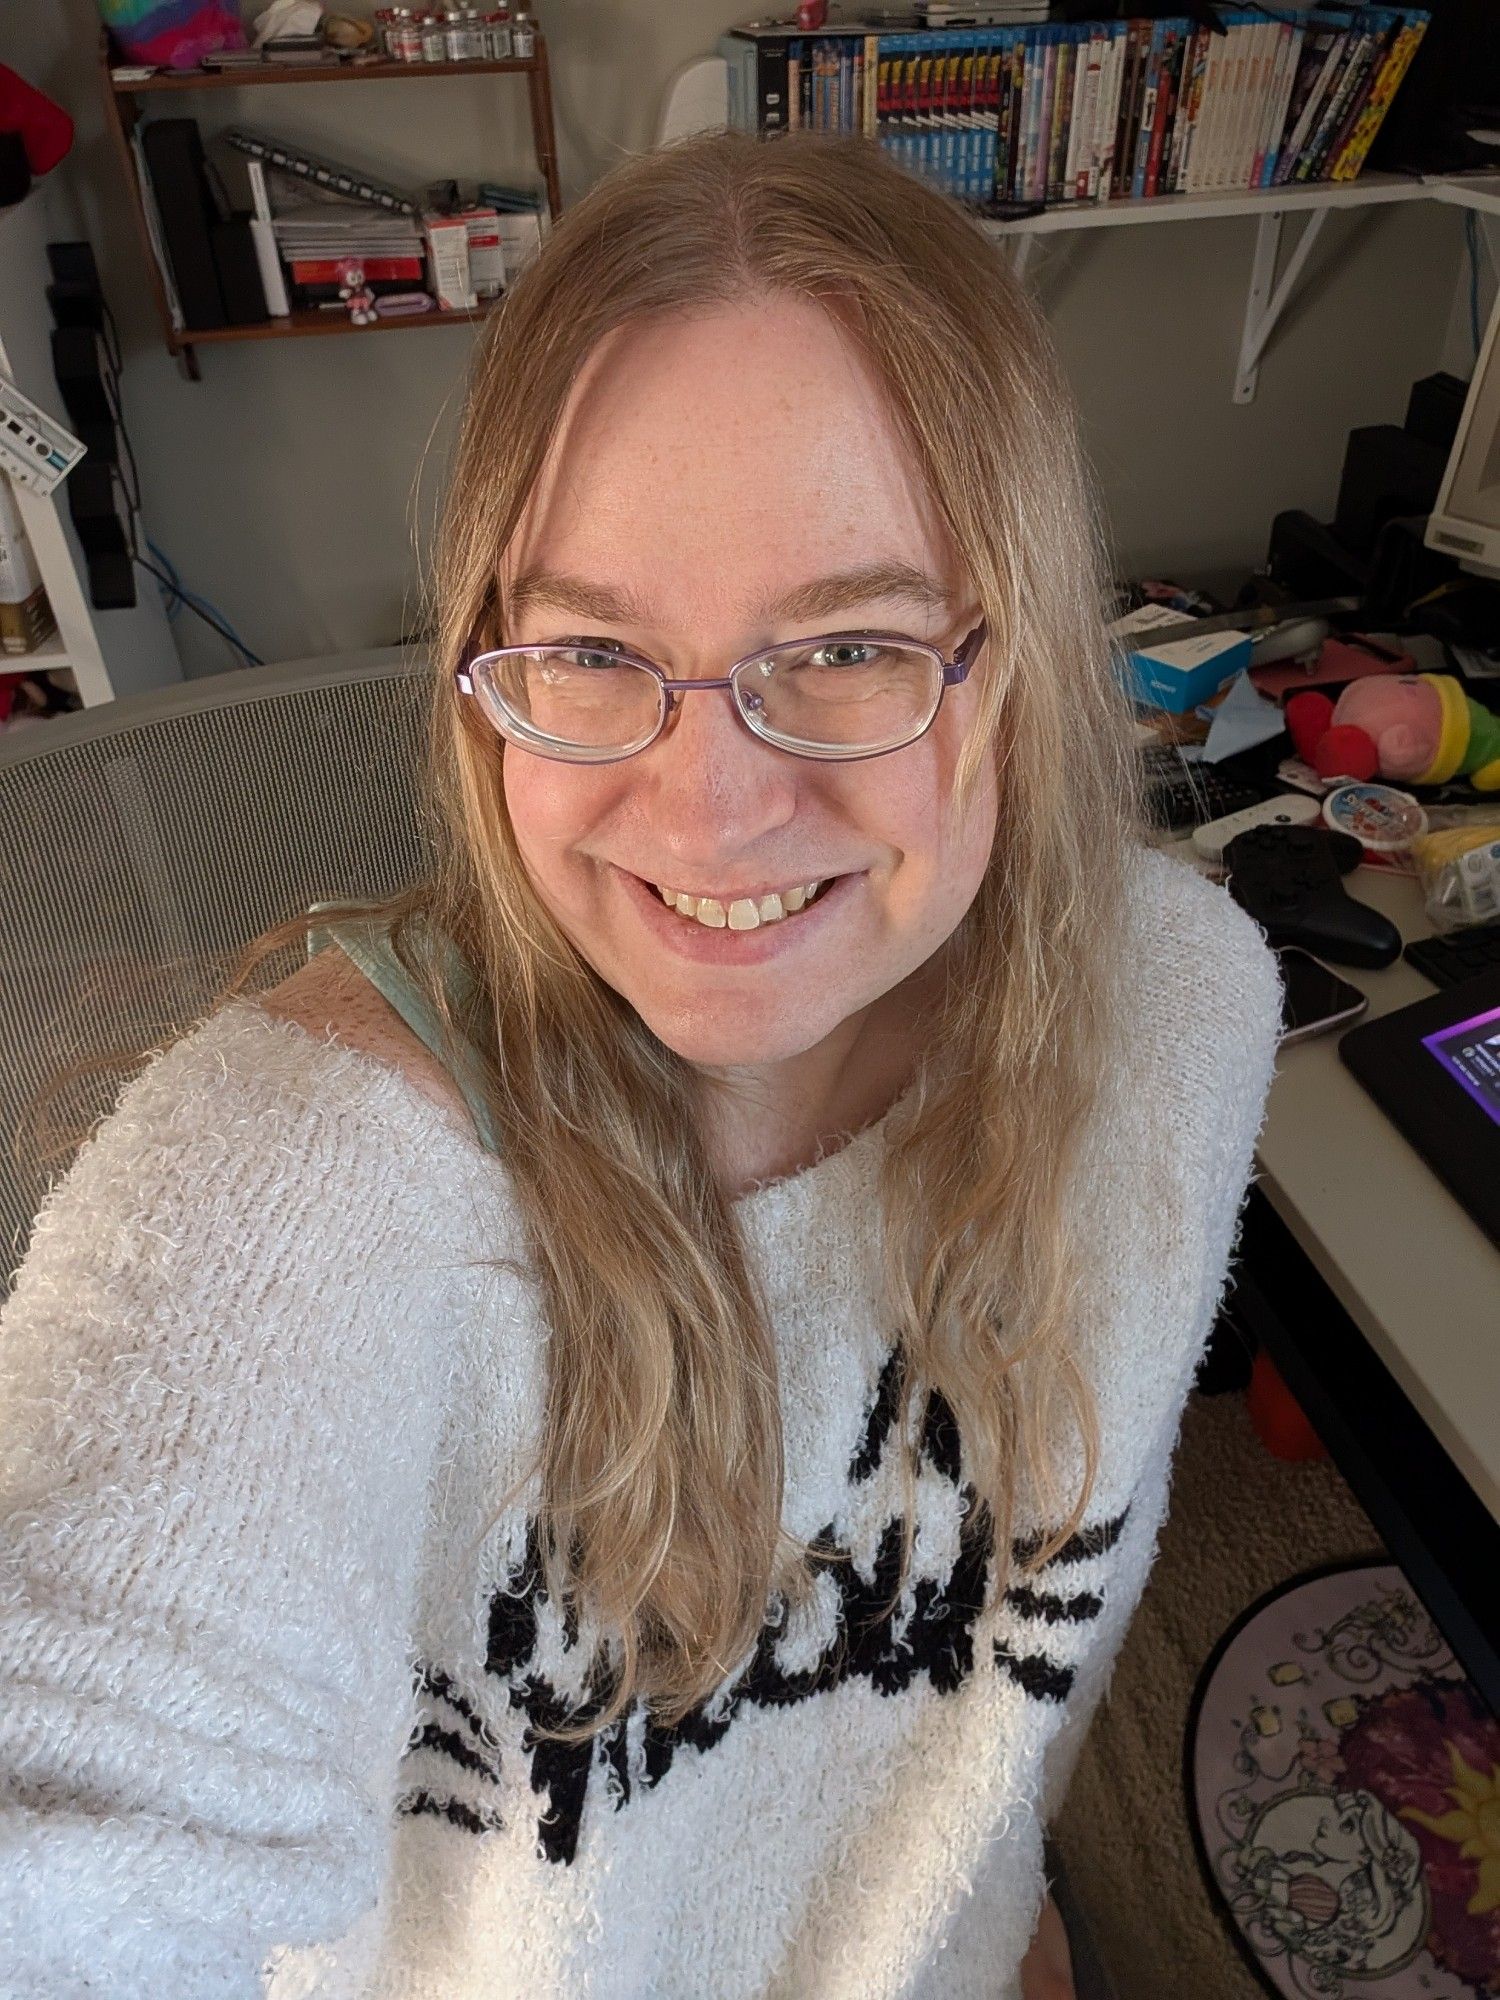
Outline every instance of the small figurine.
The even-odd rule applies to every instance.
[[[370,325],[376,322],[375,295],[368,285],[363,267],[355,262],[341,266],[340,274],[339,297],[345,303],[352,323],[358,326]]]

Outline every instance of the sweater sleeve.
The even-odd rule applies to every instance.
[[[1074,1686],[1066,1713],[1046,1748],[1040,1815],[1048,1827],[1062,1807],[1083,1746],[1149,1577],[1168,1503],[1171,1464],[1191,1387],[1226,1291],[1243,1206],[1254,1175],[1254,1151],[1263,1125],[1281,1027],[1282,988],[1279,964],[1262,931],[1223,890],[1174,858],[1152,851],[1143,862],[1140,913],[1154,969],[1136,1019],[1142,1055],[1139,1074],[1163,1118],[1140,1128],[1166,1137],[1182,1237],[1171,1236],[1164,1261],[1180,1276],[1185,1306],[1170,1330],[1168,1390],[1147,1450],[1087,1673]]]
[[[379,1899],[394,1783],[413,1698],[407,1635],[444,1374],[432,1257],[401,1141],[401,1078],[241,1002],[150,1061],[47,1197],[0,1323],[0,1992],[6,2000],[195,2000],[260,1996],[262,1960],[276,1947],[337,1938]]]

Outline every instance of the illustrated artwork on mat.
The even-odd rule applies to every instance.
[[[1186,1731],[1185,1780],[1199,1858],[1213,1898],[1267,1992],[1310,2000],[1500,2000],[1500,1727],[1400,1570],[1383,1560],[1303,1576],[1259,1601],[1219,1641],[1195,1688]]]

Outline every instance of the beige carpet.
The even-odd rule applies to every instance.
[[[1223,1928],[1197,1866],[1182,1793],[1181,1757],[1188,1702],[1199,1671],[1217,1639],[1248,1605],[1270,1588],[1317,1564],[1383,1553],[1382,1544],[1348,1487],[1329,1463],[1290,1464],[1274,1459],[1258,1442],[1240,1393],[1190,1397],[1174,1465],[1169,1513],[1146,1589],[1052,1835],[1121,2000],[1264,2000],[1264,1993]]]

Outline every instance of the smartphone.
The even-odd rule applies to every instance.
[[[1283,1046],[1347,1024],[1364,1014],[1369,1006],[1368,996],[1301,948],[1284,945],[1275,949],[1284,980],[1282,1028],[1278,1043]]]

